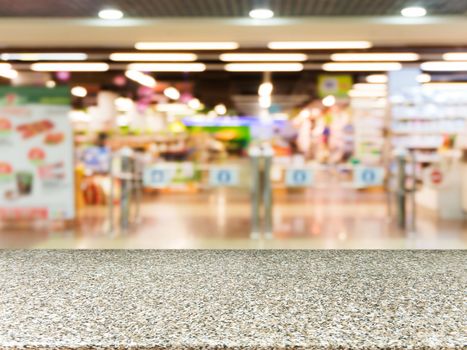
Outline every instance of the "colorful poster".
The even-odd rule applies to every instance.
[[[0,87],[0,219],[73,219],[75,215],[74,186],[73,134],[68,115],[70,108],[69,91],[67,87],[51,89],[36,87]]]
[[[329,95],[332,95],[338,98],[344,98],[348,97],[348,93],[351,89],[353,84],[353,80],[351,75],[318,75],[318,93],[320,98],[323,98]]]

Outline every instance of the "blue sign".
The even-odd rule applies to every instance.
[[[144,170],[143,182],[145,187],[161,188],[166,187],[171,183],[173,177],[173,173],[172,169],[161,167],[151,167]]]
[[[223,168],[220,167],[216,168],[211,168],[209,175],[209,184],[214,187],[233,186],[237,186],[239,182],[239,174],[238,169],[234,168]]]
[[[384,181],[384,168],[378,167],[373,167],[357,166],[354,170],[354,183],[357,188],[361,188],[377,186],[381,186]]]
[[[313,173],[311,169],[307,168],[293,168],[286,170],[285,181],[287,187],[307,187],[312,185],[313,179]]]

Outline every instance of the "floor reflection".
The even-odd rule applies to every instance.
[[[162,249],[209,248],[243,249],[269,248],[278,249],[335,249],[460,249],[467,248],[467,223],[459,221],[440,221],[430,217],[420,215],[417,219],[416,230],[401,231],[388,215],[385,195],[380,192],[363,192],[333,188],[327,189],[316,189],[305,192],[297,191],[275,191],[273,216],[274,222],[274,234],[272,239],[250,239],[250,200],[248,191],[220,190],[198,194],[176,194],[152,196],[145,198],[138,221],[126,231],[120,230],[117,212],[112,226],[108,218],[108,210],[104,207],[92,207],[82,210],[76,228],[57,227],[46,224],[31,229],[3,226],[0,230],[0,248],[74,248],[89,249],[158,248]]]

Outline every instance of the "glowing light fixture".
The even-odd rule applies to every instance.
[[[204,107],[202,103],[201,103],[199,99],[195,98],[194,98],[188,101],[188,107],[194,110],[199,110],[203,108]]]
[[[108,57],[113,61],[148,61],[146,62],[155,61],[178,61],[183,62],[196,61],[197,55],[190,53],[113,53]]]
[[[418,75],[416,79],[417,81],[418,82],[423,84],[424,83],[429,83],[431,80],[431,76],[428,74],[425,73],[423,74]]]
[[[335,105],[336,101],[336,100],[335,96],[331,95],[328,95],[322,99],[322,104],[326,107],[331,107]]]
[[[54,88],[56,86],[56,82],[53,80],[48,80],[45,84],[46,87],[49,88]]]
[[[225,65],[225,71],[238,72],[269,72],[278,71],[276,72],[283,71],[283,72],[290,71],[302,71],[304,66],[300,63],[233,63]]]
[[[383,90],[353,90],[349,91],[349,97],[366,98],[370,98],[385,97],[387,94],[387,92]]]
[[[272,10],[265,8],[256,8],[258,9],[254,9],[249,12],[249,16],[254,19],[268,19],[273,17],[274,16],[274,12]]]
[[[407,7],[401,10],[401,12],[402,16],[407,17],[414,18],[419,17],[423,17],[427,14],[427,10],[425,8],[416,6],[412,6],[414,7]]]
[[[367,61],[415,61],[419,60],[420,56],[415,53],[339,53],[331,55],[331,60],[336,61],[358,61],[362,62]]]
[[[278,49],[283,50],[294,49],[318,50],[337,49],[366,49],[371,47],[373,45],[367,41],[285,41],[283,42],[271,42],[267,45],[271,49]]]
[[[467,61],[467,52],[448,52],[450,53],[446,53],[443,55],[443,59],[449,61]]]
[[[258,89],[258,94],[261,96],[269,96],[272,94],[273,88],[273,84],[270,82],[265,82],[261,84]]]
[[[201,72],[206,70],[206,65],[202,63],[134,63],[128,65],[128,69],[131,70],[158,72]]]
[[[460,62],[452,61],[430,61],[421,64],[421,69],[425,71],[467,71],[467,61]]]
[[[123,18],[124,15],[122,11],[118,9],[110,8],[106,8],[108,9],[102,9],[98,14],[99,18],[107,20],[117,20]]]
[[[0,71],[8,70],[12,69],[12,65],[8,63],[1,63],[0,61]]]
[[[214,107],[214,112],[215,110],[216,114],[221,115],[225,115],[227,113],[227,109],[225,105],[223,104],[219,104]]]
[[[266,53],[227,53],[220,55],[220,60],[227,62],[256,62],[254,61],[263,62],[298,62],[307,60],[307,55],[299,53],[288,53],[284,54]]]
[[[84,53],[4,53],[0,55],[0,59],[6,61],[41,61],[41,60],[48,61],[83,61],[87,59],[88,55]]]
[[[133,108],[134,104],[133,100],[129,98],[125,97],[119,97],[114,101],[115,107],[116,107],[118,111],[127,112],[131,110]]]
[[[164,95],[169,98],[173,100],[178,100],[180,97],[180,93],[176,88],[172,87],[169,87],[164,90]]]
[[[368,75],[366,78],[366,82],[368,83],[375,84],[382,83],[386,83],[388,82],[388,78],[387,75],[381,74],[371,74],[373,75]]]
[[[399,70],[403,67],[400,63],[396,62],[367,63],[361,62],[356,63],[352,62],[350,63],[326,63],[322,65],[323,70],[328,71],[390,71]]]
[[[128,70],[125,72],[125,76],[129,79],[134,81],[140,84],[141,85],[151,88],[153,88],[157,85],[157,81],[151,76],[143,73],[139,71],[132,70]]]
[[[386,91],[387,89],[387,85],[385,84],[381,84],[373,83],[375,84],[365,83],[358,83],[353,85],[353,89],[358,90],[369,90]]]
[[[239,44],[235,42],[139,42],[135,44],[135,48],[139,50],[234,50],[238,48]]]
[[[259,104],[262,109],[267,109],[271,107],[271,103],[272,103],[270,95],[259,96]]]
[[[91,63],[91,62],[76,63],[60,62],[55,63],[35,63],[31,65],[31,70],[36,71],[43,71],[60,72],[67,71],[65,72],[76,71],[90,72],[95,71],[106,71],[109,69],[109,65],[106,63],[95,62]]]
[[[0,76],[9,79],[14,79],[18,77],[18,72],[16,70],[12,69],[7,69],[5,70],[0,70]]]
[[[81,86],[76,86],[71,89],[71,93],[72,95],[77,97],[81,97],[81,98],[86,96],[87,94],[87,89]]]

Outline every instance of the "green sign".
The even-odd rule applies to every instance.
[[[65,86],[56,87],[51,89],[43,87],[20,87],[0,86],[0,106],[20,106],[28,104],[57,105],[70,105],[71,100],[69,87]]]
[[[338,98],[344,98],[348,96],[348,92],[352,89],[353,80],[351,75],[318,75],[318,93],[320,98],[323,98],[329,95],[332,95]]]

